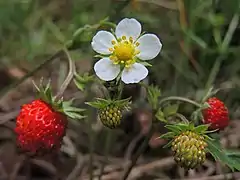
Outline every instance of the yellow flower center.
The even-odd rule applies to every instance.
[[[120,60],[126,61],[127,60],[132,59],[134,52],[134,47],[132,46],[133,45],[127,42],[121,42],[113,49],[115,49],[114,52],[117,58]]]
[[[110,58],[114,63],[115,64],[121,64],[125,66],[125,67],[129,67],[136,62],[135,56],[140,53],[139,52],[136,48],[138,45],[139,47],[139,43],[135,43],[134,44],[133,39],[131,36],[128,40],[126,37],[127,36],[122,36],[117,42],[112,40],[113,48],[108,49],[112,52],[112,56],[111,54]]]

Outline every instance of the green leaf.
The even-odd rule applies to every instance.
[[[167,139],[175,137],[176,134],[173,132],[170,132],[166,133],[157,138],[158,139],[162,138],[163,139]]]
[[[162,122],[167,123],[167,119],[166,121],[164,114],[160,108],[159,108],[156,114],[155,113],[155,117],[158,118],[156,119]]]
[[[205,133],[209,126],[210,125],[200,125],[196,127],[195,130],[197,133]]]
[[[230,158],[230,160],[234,162],[235,163],[237,167],[234,168],[239,169],[240,167],[240,151],[238,150],[225,150],[226,155]]]
[[[226,153],[222,148],[219,141],[214,140],[206,139],[206,141],[208,145],[207,150],[211,153],[215,160],[219,160],[221,162],[226,165],[233,171],[236,169],[239,171],[240,171],[240,165],[235,159],[229,158],[229,157]]]
[[[163,111],[163,112],[166,118],[167,117],[172,116],[176,114],[178,110],[179,106],[178,104],[172,104],[174,105],[170,105],[164,108]]]

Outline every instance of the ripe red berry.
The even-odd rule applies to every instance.
[[[210,107],[203,110],[203,117],[204,115],[203,123],[206,124],[210,124],[210,127],[208,128],[215,130],[213,129],[218,129],[222,130],[223,129],[227,126],[228,126],[229,122],[229,116],[227,107],[224,104],[224,103],[215,97],[211,98],[210,97],[207,101]]]
[[[16,126],[15,131],[17,135],[17,143],[20,148],[25,151],[35,154],[40,154],[51,151],[58,150],[60,149],[63,137],[64,137],[67,125],[67,117],[63,114],[54,110],[49,104],[41,100],[35,100],[30,103],[23,105],[19,115],[17,117]]]

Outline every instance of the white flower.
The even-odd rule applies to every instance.
[[[116,27],[115,34],[113,34],[107,31],[99,31],[93,38],[91,44],[93,49],[98,53],[105,56],[101,59],[93,66],[97,76],[101,79],[106,81],[110,81],[114,79],[121,73],[121,78],[123,82],[127,84],[132,83],[137,83],[144,79],[148,74],[148,69],[140,62],[144,60],[149,60],[155,58],[159,53],[162,47],[162,45],[159,39],[156,35],[152,34],[145,34],[141,36],[141,24],[135,19],[130,19],[126,18],[121,20]]]

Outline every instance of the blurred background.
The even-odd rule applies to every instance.
[[[107,131],[96,118],[96,112],[91,112],[92,116],[82,121],[70,120],[69,128],[63,144],[62,151],[56,155],[33,158],[26,162],[26,157],[17,151],[15,144],[15,136],[12,130],[15,125],[15,118],[19,111],[21,105],[30,101],[35,98],[35,91],[32,85],[32,79],[37,81],[42,77],[51,79],[54,92],[58,90],[68,72],[68,66],[65,55],[61,55],[53,60],[47,60],[62,48],[65,42],[71,39],[73,34],[77,29],[86,25],[92,25],[109,16],[115,24],[124,17],[134,17],[142,23],[144,31],[157,34],[162,41],[163,49],[158,57],[151,61],[150,75],[145,82],[160,86],[163,96],[176,95],[198,100],[202,97],[204,91],[212,86],[220,89],[216,96],[225,102],[230,111],[231,125],[227,130],[221,133],[221,142],[226,147],[240,149],[240,105],[240,27],[239,23],[240,9],[240,0],[84,0],[0,0],[0,130],[0,179],[30,179],[34,180],[47,179],[89,179],[89,163],[92,168],[94,179],[98,179],[100,173],[103,180],[119,179],[129,159],[145,136],[141,134],[152,119],[152,115],[144,100],[144,93],[139,86],[127,86],[124,92],[124,96],[133,96],[137,106],[124,117],[124,129],[113,131],[110,140]],[[155,138],[162,134],[165,130],[160,126],[149,142],[148,150],[142,154],[129,179],[183,179],[206,180],[240,179],[240,174],[231,172],[226,168],[209,158],[202,167],[187,173],[174,164],[170,151],[161,148],[166,142]],[[76,63],[78,73],[91,72],[92,66],[94,53],[91,48],[90,43],[95,31],[86,31],[78,37],[77,49],[71,51],[72,58]],[[76,106],[83,106],[85,99],[100,96],[98,87],[92,86],[92,94],[81,93],[72,83],[64,93],[65,99],[77,97]],[[193,110],[192,106],[184,105],[181,110],[182,114],[189,115]],[[90,118],[94,143],[90,143],[87,122]],[[94,159],[90,163],[89,156],[90,151]],[[25,81],[18,85],[23,77]]]

